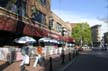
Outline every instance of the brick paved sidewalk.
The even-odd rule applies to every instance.
[[[76,59],[76,55],[74,58],[72,54],[71,56],[71,60],[69,60],[69,55],[66,55],[65,58],[65,63],[63,65],[61,62],[55,67],[53,71],[59,71],[63,69],[74,60],[75,57]]]
[[[62,58],[60,56],[53,59],[52,60],[52,68],[53,70],[52,71],[58,71],[63,68],[74,59],[73,54],[71,54],[71,60],[69,60],[69,54],[66,54],[65,57],[64,64],[62,64]],[[47,64],[47,65],[46,69],[47,67],[46,71],[50,71],[52,70],[49,70],[49,64]]]
[[[65,63],[64,64],[61,64],[61,62],[62,60],[60,55],[51,55],[52,58],[52,62],[53,64],[52,64],[53,71],[57,71],[58,69],[63,68],[65,65],[67,65],[70,61],[69,61],[69,55],[68,54],[65,55]],[[10,64],[5,61],[0,61],[0,71],[20,71],[20,66],[19,66],[21,62],[22,61],[14,62],[14,63]],[[33,67],[33,64],[34,64],[35,59],[30,60],[30,66],[25,66],[26,69],[30,71],[38,71],[41,70],[41,71],[49,71],[49,65],[51,64],[49,63],[49,58],[50,56],[49,56],[45,59],[45,66],[43,67],[38,65],[36,68]],[[2,67],[4,67],[3,69]],[[72,57],[72,55],[71,56]],[[3,65],[5,65],[3,66]],[[73,59],[73,58],[72,59]]]
[[[8,63],[8,64],[5,64],[6,62],[2,62],[2,61],[0,61],[0,71],[2,70],[2,71],[20,71],[20,66],[19,66],[20,65],[21,61],[15,62],[11,64]],[[34,64],[34,59],[30,60],[30,66],[25,66],[26,69],[30,71],[39,71],[41,69],[42,71],[44,71],[44,67],[41,67],[39,65],[35,68],[33,67],[33,64]],[[5,66],[3,66],[5,64]],[[1,68],[2,67],[2,68]],[[4,68],[3,68],[4,67]]]

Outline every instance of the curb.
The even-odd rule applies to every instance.
[[[75,62],[79,55],[77,56],[72,60],[65,66],[61,69],[57,71],[65,71],[70,65],[71,67],[71,64]]]

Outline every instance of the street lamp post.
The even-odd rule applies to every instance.
[[[53,19],[51,15],[49,18],[49,27],[50,33],[48,37],[50,37],[52,28],[53,26]],[[49,60],[50,64],[49,71],[53,71],[52,62],[52,57],[50,56]]]
[[[48,36],[50,39],[51,35],[51,31],[53,26],[53,19],[51,15],[49,18],[49,26],[48,26],[50,31]]]
[[[50,31],[48,37],[51,38],[51,32],[53,25],[53,19],[51,15],[49,18],[49,29]]]
[[[66,63],[64,61],[65,56],[64,53],[64,43],[62,39],[63,44],[62,42],[62,55],[61,53],[62,60],[62,64]],[[64,28],[65,27],[62,27],[62,31],[61,32],[62,36],[64,36],[64,31],[65,33]]]

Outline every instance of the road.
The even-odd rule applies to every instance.
[[[93,51],[89,52],[81,53],[81,55],[79,55],[77,59],[64,71],[108,71],[108,51],[101,51],[97,50],[99,51]]]

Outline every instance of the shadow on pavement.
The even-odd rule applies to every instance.
[[[4,63],[0,65],[0,70],[4,70],[6,68],[10,65],[12,65],[8,62],[4,62]]]

